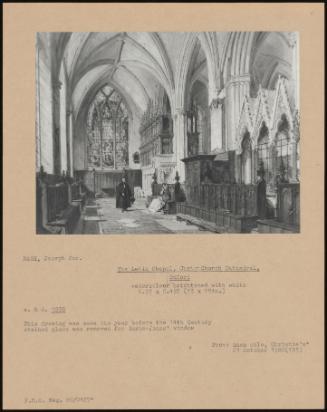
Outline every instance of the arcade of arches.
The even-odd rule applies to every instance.
[[[143,202],[145,208],[154,197],[158,196],[163,183],[168,183],[170,198],[165,213],[173,217],[177,226],[187,221],[189,226],[217,232],[270,232],[286,233],[299,231],[299,183],[300,175],[299,148],[300,144],[299,121],[298,35],[292,32],[214,32],[192,33],[166,32],[101,32],[47,33],[37,33],[36,50],[36,158],[37,180],[37,220],[39,233],[74,233],[87,208],[98,205],[97,199],[113,208],[117,184],[125,175],[139,205]],[[106,232],[99,223],[95,233],[111,233],[109,225]]]

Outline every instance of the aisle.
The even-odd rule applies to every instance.
[[[204,233],[206,232],[193,225],[189,225],[184,222],[177,221],[175,215],[165,215],[161,212],[153,213],[149,212],[145,206],[145,199],[136,200],[132,207],[128,211],[123,212],[115,207],[115,199],[111,198],[96,199],[95,204],[86,206],[84,221],[84,233],[88,234],[90,229],[93,234],[97,224],[99,234],[158,234],[181,233]]]

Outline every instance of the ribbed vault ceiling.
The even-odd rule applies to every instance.
[[[82,103],[93,87],[97,87],[102,82],[106,81],[120,86],[121,92],[126,93],[125,97],[131,106],[138,108],[140,112],[145,110],[149,99],[153,99],[158,88],[163,86],[169,96],[174,88],[174,81],[173,68],[171,62],[177,60],[175,55],[168,56],[167,50],[175,50],[177,39],[181,49],[185,33],[174,33],[174,36],[165,36],[164,42],[157,32],[155,33],[100,32],[102,33],[72,33],[67,43],[65,45],[59,36],[56,39],[58,47],[65,47],[63,60],[69,79],[74,110],[78,112]]]
[[[224,70],[220,65],[224,65],[230,59],[234,59],[236,49],[240,54],[243,49],[241,45],[242,36],[249,45],[246,34],[232,33],[207,33],[195,34],[195,43],[191,39],[192,33],[178,32],[77,32],[73,33],[52,33],[53,51],[56,62],[58,73],[65,71],[68,77],[70,94],[74,111],[76,116],[82,106],[88,105],[99,87],[106,83],[114,85],[123,96],[131,111],[140,114],[145,110],[150,99],[154,99],[159,88],[164,88],[172,104],[174,95],[178,86],[179,71],[183,71],[183,65],[187,65],[188,81],[192,83],[199,80],[203,83],[216,82],[215,87],[218,87],[220,80],[220,72]],[[262,35],[261,44],[253,44],[255,52],[252,58],[254,62],[253,75],[261,82],[268,84],[270,80],[265,78],[267,71],[267,67],[278,67],[278,72],[288,73],[290,65],[289,49],[285,45],[286,35],[280,34],[280,39],[276,39],[276,35]],[[183,62],[183,54],[187,44],[193,44],[193,50],[190,55],[190,61]],[[247,62],[250,57],[242,57],[239,64],[231,66],[235,73],[235,67],[242,67],[242,61]],[[274,68],[271,73],[277,73]],[[236,44],[237,38],[240,45]]]

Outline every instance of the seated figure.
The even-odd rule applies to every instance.
[[[153,199],[150,205],[149,206],[148,210],[152,212],[157,212],[165,209],[165,207],[167,203],[170,199],[170,195],[168,185],[164,183],[161,190],[160,195],[158,198]]]

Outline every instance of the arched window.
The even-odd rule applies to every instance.
[[[291,153],[291,147],[289,133],[289,124],[285,114],[283,114],[279,123],[277,132],[276,137],[276,172],[280,177],[280,178],[288,180],[291,174],[291,161],[290,157]]]
[[[268,129],[264,121],[262,125],[262,127],[261,125],[257,146],[257,154],[258,166],[263,165],[265,173],[265,175],[269,180],[270,176],[270,167],[269,152],[269,148],[268,146],[269,144]]]
[[[252,179],[252,175],[251,171],[252,167],[252,148],[251,144],[250,135],[248,131],[244,134],[244,136],[242,142],[242,153],[241,157],[242,169],[242,183],[249,184],[251,184]]]
[[[107,84],[98,92],[89,108],[87,123],[87,129],[88,139],[87,150],[88,168],[113,169],[120,169],[128,166],[128,113],[126,107],[120,94]]]

